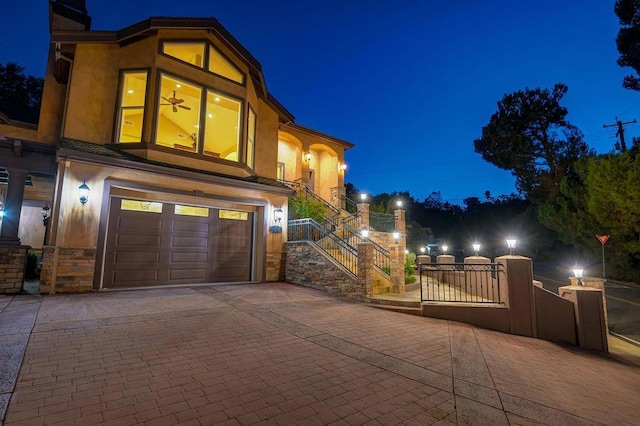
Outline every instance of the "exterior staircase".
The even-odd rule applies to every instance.
[[[328,256],[346,268],[354,277],[358,277],[358,260],[357,245],[364,242],[372,243],[374,250],[374,268],[376,276],[374,279],[373,294],[389,293],[393,286],[390,275],[390,258],[389,251],[374,241],[369,239],[365,240],[360,233],[361,225],[360,214],[357,210],[357,205],[351,200],[345,199],[348,210],[337,208],[309,189],[297,185],[291,187],[299,193],[320,203],[324,206],[325,218],[319,222],[309,218],[288,221],[288,241],[308,241],[312,243]]]

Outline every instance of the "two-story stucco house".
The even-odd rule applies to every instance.
[[[283,182],[299,182],[330,202],[338,203],[344,187],[345,152],[352,144],[296,124],[293,115],[269,94],[260,63],[214,18],[151,18],[116,31],[92,31],[83,0],[57,0],[49,2],[51,39],[40,118],[37,128],[7,121],[0,122],[0,195],[4,210],[0,231],[0,252],[18,258],[28,246],[44,249],[41,292],[69,292],[181,284],[227,282],[260,282],[282,279],[283,243],[286,239],[287,199],[294,191]],[[50,217],[45,228],[40,211],[46,204]],[[20,290],[7,284],[4,292]]]

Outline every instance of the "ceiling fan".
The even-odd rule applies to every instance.
[[[169,98],[162,96],[162,100],[163,99],[169,103],[161,104],[160,103],[161,106],[166,105],[171,105],[172,107],[173,112],[177,112],[177,108],[181,108],[187,110],[191,110],[191,108],[187,106],[181,105],[180,104],[184,102],[184,99],[180,99],[176,98],[176,91],[173,91],[173,96]]]

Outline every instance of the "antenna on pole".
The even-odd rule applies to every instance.
[[[624,125],[636,123],[636,119],[626,122],[619,121],[617,117],[615,117],[616,123],[612,124],[603,124],[603,128],[612,127],[617,127],[618,129],[616,135],[620,138],[620,142],[619,146],[616,142],[616,149],[618,149],[622,152],[626,152],[627,150],[624,135]]]

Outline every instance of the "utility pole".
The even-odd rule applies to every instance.
[[[620,139],[620,145],[615,147],[621,150],[621,152],[626,152],[626,145],[624,137],[624,127],[622,126],[629,124],[636,123],[636,119],[626,122],[621,122],[616,116],[616,123],[607,125],[608,124],[603,124],[603,128],[612,127],[616,127],[617,125],[618,130],[616,134]]]

